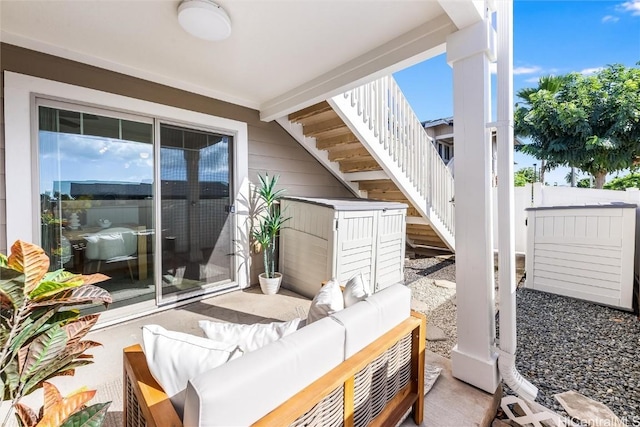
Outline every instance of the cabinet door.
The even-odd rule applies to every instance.
[[[404,281],[404,272],[403,272],[405,248],[405,210],[399,209],[395,210],[380,211],[378,220],[376,249],[377,253],[376,261],[374,290],[378,291],[393,284]]]
[[[356,274],[362,273],[371,284],[374,279],[376,252],[376,239],[378,227],[378,212],[372,211],[343,212],[338,214],[336,255],[335,253],[337,279],[343,284]]]

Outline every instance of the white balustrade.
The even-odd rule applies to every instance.
[[[344,96],[376,137],[391,161],[396,164],[426,202],[426,211],[435,215],[449,232],[454,236],[454,190],[453,177],[438,153],[433,143],[433,139],[428,135],[401,90],[392,76],[387,76],[344,93]]]

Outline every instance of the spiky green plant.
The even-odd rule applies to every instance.
[[[2,389],[2,400],[10,400],[15,408],[21,398],[42,387],[45,381],[56,376],[73,375],[76,368],[93,363],[91,355],[85,354],[85,351],[101,344],[83,338],[98,320],[99,314],[81,316],[77,306],[98,303],[109,304],[112,300],[109,292],[93,284],[109,279],[106,275],[96,274],[87,276],[74,274],[61,270],[49,272],[49,259],[45,252],[37,245],[18,240],[12,245],[10,257],[0,254],[0,342],[2,346],[0,353],[0,385]],[[18,417],[20,425],[25,423]]]
[[[267,174],[263,175],[257,175],[261,185],[255,189],[255,193],[259,200],[256,215],[258,219],[258,223],[256,227],[252,232],[252,238],[262,247],[265,272],[266,278],[273,278],[275,274],[275,252],[277,240],[279,232],[283,225],[289,218],[282,215],[279,206],[279,200],[286,190],[282,189],[276,190],[277,183],[279,179],[279,175],[270,176]]]

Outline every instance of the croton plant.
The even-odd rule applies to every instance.
[[[99,304],[108,305],[112,300],[109,292],[94,285],[109,278],[103,274],[80,275],[61,270],[49,272],[49,258],[40,246],[19,240],[14,243],[9,256],[0,254],[0,341],[2,348],[0,355],[0,385],[2,392],[2,401],[10,401],[21,427],[53,427],[57,426],[94,427],[102,425],[109,403],[86,405],[96,392],[82,389],[64,398],[49,381],[52,377],[74,375],[76,368],[93,363],[92,356],[85,352],[101,343],[83,339],[98,319],[98,314],[82,315],[79,309],[82,305]],[[40,388],[44,388],[44,407],[38,412],[20,403],[21,398]],[[9,413],[2,423],[5,427],[9,417]]]

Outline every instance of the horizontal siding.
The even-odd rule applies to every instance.
[[[289,195],[313,197],[348,197],[352,194],[275,122],[267,123],[260,121],[258,111],[118,73],[3,43],[0,45],[1,69],[103,91],[244,122],[248,123],[249,153],[249,179],[255,184],[257,173],[281,174],[280,186],[286,188]],[[5,198],[4,160],[0,165],[0,251],[7,252]],[[251,281],[257,284],[257,275],[262,269],[261,256],[252,256]],[[0,157],[4,158],[4,128],[0,134]],[[0,113],[0,126],[4,123],[4,115]]]

